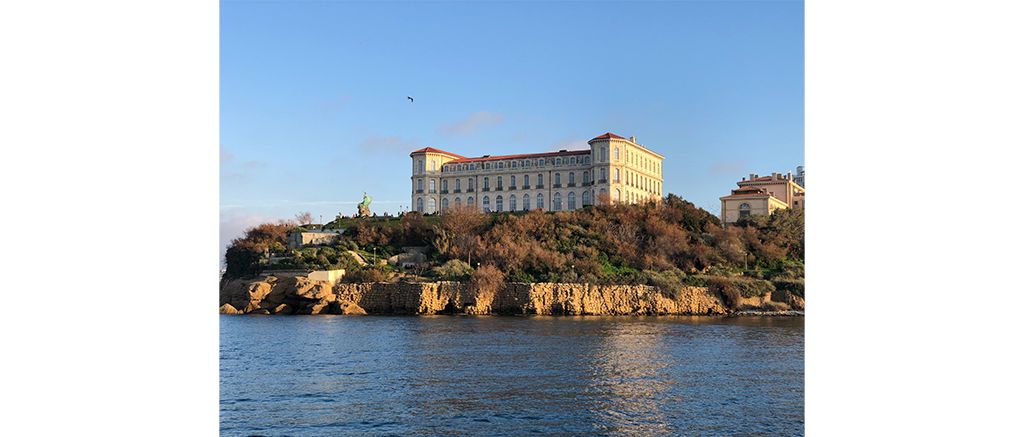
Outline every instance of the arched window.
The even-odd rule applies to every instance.
[[[537,181],[537,188],[543,188],[544,181],[543,178],[543,174],[538,174]]]
[[[576,196],[574,192],[570,192],[569,194],[568,192],[568,209],[571,210],[575,210],[576,208]]]
[[[419,160],[418,163],[418,174],[423,174],[424,172],[424,162],[423,160]]]
[[[542,167],[543,166],[545,165],[545,160],[544,158],[540,158],[538,161],[538,166]]]
[[[497,189],[499,190],[503,189],[503,176],[498,176],[497,179]]]
[[[461,202],[461,198],[457,197],[456,197],[454,201],[454,204],[456,208],[460,207],[462,203]]]
[[[605,182],[607,181],[606,174],[606,170],[605,168],[601,168],[600,171],[600,182]]]
[[[511,176],[510,177],[510,186],[513,190],[516,186],[516,177],[517,176],[513,175]],[[515,162],[514,160],[513,162]]]
[[[499,212],[503,212],[503,196],[499,195],[496,198],[496,211]]]
[[[429,207],[427,212],[430,213],[434,213],[436,210],[437,205],[436,203],[436,199],[432,197],[430,197],[428,205]]]
[[[537,209],[539,209],[543,210],[544,208],[544,197],[542,193],[539,193],[536,200],[537,204]]]
[[[483,184],[483,190],[489,190],[490,186],[489,185],[489,177],[484,177]]]
[[[739,216],[740,218],[749,217],[751,212],[751,208],[749,204],[747,203],[742,203],[739,207]]]
[[[570,165],[576,165],[577,163],[577,158],[575,157],[571,157],[570,160]]]
[[[529,181],[529,175],[523,175],[523,188],[528,190],[530,182]]]
[[[524,194],[523,197],[523,210],[527,212],[530,208],[530,198],[529,194]]]
[[[448,181],[449,180],[446,179],[442,180],[442,191],[448,192]]]
[[[584,191],[582,195],[582,202],[583,206],[587,206],[591,205],[590,193],[589,190],[588,191]]]
[[[509,202],[509,212],[513,212],[517,210],[517,206],[516,197],[513,193],[513,195],[510,195]]]
[[[461,179],[456,179],[455,182],[455,191],[461,191]]]
[[[561,180],[560,173],[555,173],[554,182],[554,186],[556,187],[560,186],[561,182]]]
[[[574,185],[575,183],[575,173],[573,172],[569,172],[569,178],[568,182],[570,186]]]
[[[490,201],[489,196],[485,196],[482,201],[482,204],[484,212],[490,212]]]
[[[615,192],[615,197],[614,199],[616,203],[620,203],[621,201],[621,191],[620,189],[616,189]]]
[[[590,182],[589,177],[589,173],[588,171],[584,171],[583,174],[583,184],[586,185]]]
[[[422,192],[424,187],[423,181],[422,179],[418,179],[417,182],[417,188],[418,192]]]
[[[606,162],[607,160],[607,148],[605,147],[601,147],[600,150],[600,161],[602,162]]]
[[[416,211],[421,212],[421,214],[424,210],[424,203],[422,198],[417,198],[416,207]]]
[[[467,205],[470,206],[475,206],[475,200],[473,196],[469,196],[467,199]]]
[[[556,192],[553,196],[553,205],[552,209],[555,211],[561,211],[562,207],[562,201],[560,193]]]
[[[429,182],[429,192],[432,193],[436,192],[436,180],[432,179],[430,179]]]
[[[560,158],[556,158],[555,163],[556,166],[561,166],[562,162],[562,159]]]
[[[468,181],[468,190],[470,191],[474,190],[475,186],[475,179],[473,178],[469,178]]]
[[[616,168],[615,170],[614,168],[614,179],[613,177],[614,182],[619,182],[620,180],[620,169]]]
[[[619,149],[617,146],[614,150],[614,160],[617,161],[618,161],[620,157],[619,153]]]
[[[441,202],[442,207],[442,211],[447,210],[449,205],[449,202],[447,198],[443,198]]]

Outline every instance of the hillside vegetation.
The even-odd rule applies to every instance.
[[[662,202],[633,205],[602,205],[572,211],[481,214],[464,208],[429,216],[413,212],[397,218],[367,219],[340,219],[324,226],[347,229],[334,245],[285,250],[287,232],[297,227],[292,222],[266,223],[248,230],[244,237],[234,240],[226,252],[227,278],[256,274],[263,268],[267,254],[286,258],[277,265],[299,268],[346,268],[346,280],[374,282],[391,280],[426,281],[441,279],[480,281],[537,282],[581,282],[605,284],[647,284],[669,288],[684,284],[710,286],[728,295],[757,296],[778,289],[803,295],[804,231],[803,210],[781,210],[772,215],[749,218],[724,228],[717,217],[670,193]],[[425,247],[426,261],[404,269],[372,262],[403,252],[409,246]],[[360,266],[349,251],[362,255],[371,265]]]

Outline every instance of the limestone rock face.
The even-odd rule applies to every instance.
[[[645,315],[672,314],[723,314],[727,311],[720,299],[708,293],[705,288],[685,287],[672,293],[667,293],[656,287],[637,285],[619,285],[565,284],[539,283],[541,284],[523,284],[529,286],[529,300],[525,308],[527,313],[554,315]]]
[[[229,304],[243,313],[247,313],[259,308],[264,299],[270,294],[273,287],[272,283],[266,280],[231,280],[222,286],[220,296],[221,300],[221,304]]]
[[[717,315],[730,313],[719,296],[703,287],[685,286],[675,290],[663,290],[656,287],[640,285],[606,285],[567,283],[507,283],[495,291],[481,292],[464,283],[452,282],[417,283],[330,283],[326,281],[313,281],[300,276],[227,281],[221,289],[221,312],[288,314],[424,314],[459,313],[476,315],[499,314],[576,315]],[[761,308],[776,309],[785,306],[799,310],[803,308],[803,299],[789,293],[775,294],[743,299],[742,308]]]

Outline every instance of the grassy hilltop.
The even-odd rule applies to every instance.
[[[398,217],[365,219],[339,218],[324,227],[347,229],[335,244],[286,250],[286,233],[298,227],[292,222],[266,223],[250,229],[227,248],[227,277],[242,277],[258,273],[265,266],[261,261],[267,253],[281,259],[274,268],[346,268],[345,282],[463,280],[497,282],[581,282],[603,284],[648,284],[670,289],[684,284],[708,286],[728,295],[756,296],[779,288],[803,296],[804,227],[802,210],[781,210],[772,215],[753,217],[724,228],[717,217],[670,193],[662,202],[633,205],[600,205],[573,211],[549,212],[539,211],[485,214],[465,209],[451,209],[442,214],[425,216],[414,212]],[[426,261],[405,269],[388,265],[360,265],[349,250],[372,262],[402,253],[409,246],[425,247]]]

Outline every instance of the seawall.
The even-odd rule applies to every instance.
[[[685,286],[671,292],[647,285],[605,285],[570,283],[507,283],[492,291],[475,290],[469,284],[454,282],[410,283],[337,283],[311,280],[306,277],[269,277],[254,279],[237,279],[223,282],[220,293],[221,312],[227,314],[522,314],[549,315],[722,315],[732,313],[721,297],[703,287]],[[766,309],[775,310],[803,310],[803,300],[788,293],[775,293],[763,297],[742,299],[738,310]]]

